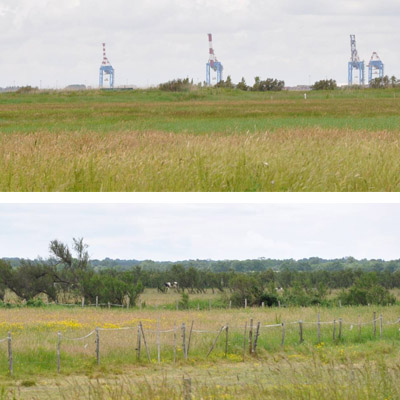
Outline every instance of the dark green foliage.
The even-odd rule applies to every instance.
[[[26,302],[26,306],[31,307],[39,308],[40,307],[44,307],[45,305],[45,304],[42,299],[30,299]]]
[[[244,77],[242,77],[242,79],[236,86],[237,89],[244,91],[248,91],[249,89],[249,87],[247,85]]]
[[[333,90],[337,89],[337,83],[335,80],[329,79],[331,80],[322,80],[315,82],[313,86],[312,85],[312,90]]]
[[[264,92],[269,91],[281,91],[284,87],[286,82],[275,79],[273,79],[269,78],[265,80],[261,80],[260,77],[255,77],[255,82],[252,88],[252,91]]]
[[[232,81],[231,76],[228,76],[226,80],[227,81],[222,81],[217,84],[216,87],[222,88],[233,89],[235,86]]]
[[[338,296],[343,305],[369,305],[367,304],[384,305],[393,304],[397,301],[394,296],[390,294],[389,290],[378,283],[378,278],[377,274],[362,275],[353,286],[348,291],[344,291]]]
[[[100,273],[95,273],[87,274],[83,282],[83,293],[88,302],[95,303],[97,296],[100,303],[124,304],[126,298],[129,298],[130,305],[134,306],[140,293],[142,293],[144,288],[140,281],[136,283],[134,281],[131,274],[127,273],[121,274],[117,274],[111,270]]]
[[[159,85],[159,89],[163,91],[176,92],[180,92],[189,91],[193,86],[193,84],[189,81],[189,77],[184,79],[178,79],[169,81],[165,83],[163,83]]]
[[[373,78],[369,84],[370,87],[374,89],[386,89],[391,87],[394,88],[398,86],[399,86],[399,82],[395,76],[392,76],[390,79],[389,76],[385,76],[381,78]]]
[[[0,260],[0,277],[1,285],[8,288],[22,299],[29,300],[40,294],[46,294],[51,299],[55,301],[57,297],[56,290],[54,284],[52,268],[42,262],[22,261],[20,267],[14,269],[6,262]]]
[[[185,310],[189,308],[189,295],[186,293],[182,293],[181,299],[179,303],[179,308],[181,309],[185,309]]]
[[[248,306],[261,306],[263,302],[267,307],[278,306],[279,298],[272,281],[269,285],[267,280],[261,280],[249,275],[236,274],[229,280],[229,286],[232,293],[230,299],[234,307],[243,307],[247,299]]]

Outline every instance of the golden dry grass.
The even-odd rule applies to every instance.
[[[293,129],[251,134],[211,134],[198,136],[160,132],[122,132],[105,134],[92,132],[76,132],[54,133],[44,131],[28,134],[4,135],[0,137],[0,190],[5,191],[396,191],[400,189],[400,137],[398,132],[377,132],[311,128],[307,129]]]

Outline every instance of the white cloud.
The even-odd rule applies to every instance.
[[[161,260],[204,259],[242,259],[263,257],[270,258],[301,258],[315,256],[334,258],[352,255],[357,258],[374,258],[395,259],[400,258],[398,246],[400,235],[400,205],[334,205],[278,205],[274,204],[238,205],[134,205],[12,205],[2,204],[0,211],[0,257],[18,256],[23,257],[48,256],[48,243],[55,238],[70,243],[73,237],[83,237],[90,246],[90,253],[93,258],[128,258]]]
[[[5,0],[0,0],[0,44],[3,59],[0,86],[6,86],[12,83],[38,85],[41,79],[44,86],[64,86],[71,83],[97,84],[97,75],[101,60],[101,42],[108,42],[108,54],[117,74],[117,83],[144,85],[187,76],[203,82],[208,51],[207,32],[214,32],[215,48],[218,57],[224,64],[226,73],[232,75],[234,81],[239,81],[243,75],[250,84],[255,76],[281,78],[291,85],[329,77],[346,82],[347,62],[350,56],[349,34],[356,33],[361,55],[367,61],[373,51],[378,51],[385,63],[387,74],[399,74],[397,45],[400,35],[397,18],[400,14],[399,1],[342,0],[335,2],[324,0],[195,0],[115,0],[111,3],[104,0]]]

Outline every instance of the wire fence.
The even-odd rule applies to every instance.
[[[217,346],[223,346],[223,353],[225,357],[228,355],[230,343],[229,334],[232,333],[242,335],[243,344],[242,351],[242,357],[244,362],[246,354],[255,355],[259,344],[262,330],[281,330],[280,344],[283,350],[287,340],[288,329],[292,329],[291,334],[298,335],[297,343],[304,343],[304,327],[309,325],[308,336],[312,330],[312,326],[316,327],[316,334],[317,343],[321,343],[321,328],[332,326],[332,342],[339,343],[344,337],[346,328],[351,332],[356,326],[361,337],[362,328],[371,325],[373,330],[369,332],[373,338],[377,338],[379,328],[379,338],[383,339],[384,327],[399,325],[400,331],[400,318],[393,321],[384,322],[382,313],[378,316],[374,312],[372,321],[362,322],[360,315],[358,321],[347,321],[340,318],[329,321],[320,321],[320,315],[318,312],[317,321],[304,321],[300,320],[271,324],[262,324],[251,319],[242,326],[225,324],[218,329],[208,329],[194,328],[195,321],[191,322],[190,327],[183,323],[179,325],[175,322],[172,328],[161,329],[159,317],[156,329],[146,329],[141,321],[135,326],[111,328],[102,328],[98,327],[85,335],[78,337],[71,337],[57,332],[57,371],[61,372],[62,352],[63,343],[69,343],[85,342],[84,346],[85,350],[89,344],[88,339],[94,337],[96,363],[100,365],[101,360],[103,335],[112,332],[135,332],[136,345],[135,349],[137,361],[141,361],[144,355],[149,362],[153,362],[152,354],[157,353],[157,362],[161,362],[162,348],[172,347],[172,361],[177,362],[178,346],[183,358],[187,360],[194,343],[194,335],[198,336],[197,342],[206,347],[206,357],[210,356]],[[12,335],[10,331],[7,337],[0,339],[0,344],[8,342],[8,361],[9,373],[13,375],[13,343]],[[219,344],[221,336],[225,337],[224,342]],[[132,334],[125,339],[132,342]],[[126,341],[121,347],[127,346]],[[150,350],[150,345],[154,346]]]

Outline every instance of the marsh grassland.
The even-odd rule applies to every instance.
[[[184,93],[165,93],[157,90],[126,92],[64,92],[0,95],[0,191],[398,191],[400,187],[400,91],[395,89],[322,92],[311,92],[305,101],[302,93],[256,93],[210,89]]]
[[[137,309],[86,309],[54,306],[38,309],[21,308],[0,310],[0,338],[6,337],[8,332],[12,332],[14,372],[11,377],[8,371],[7,342],[0,343],[0,399],[36,398],[60,399],[189,399],[184,389],[183,378],[191,380],[192,399],[276,399],[399,399],[400,354],[399,307],[285,308],[266,308],[194,310],[175,311],[166,303]],[[261,323],[255,354],[249,354],[249,325],[252,318],[254,323],[253,343],[257,321]],[[100,365],[96,364],[96,334],[79,341],[69,340],[85,336],[96,328],[100,327]],[[140,359],[138,355],[137,326],[142,322],[150,357],[149,362],[142,338]],[[181,325],[186,324],[186,346],[192,321],[194,321],[188,357],[184,357]],[[219,338],[211,355],[207,355],[221,327],[227,325],[229,329],[227,349],[225,331]],[[61,371],[57,373],[57,332],[62,334],[60,358]],[[373,312],[383,315],[383,329],[381,337],[379,320],[374,335]],[[169,331],[160,333],[160,363],[157,359],[157,320],[161,331]],[[177,326],[176,357],[174,362],[174,322]],[[318,312],[322,322],[318,341],[316,320]],[[298,321],[303,321],[303,343],[300,342]],[[286,324],[285,341],[282,347],[282,321]],[[343,322],[341,334],[339,339],[339,317]],[[337,322],[333,340],[333,320]],[[247,322],[247,331],[244,337],[244,327]]]

